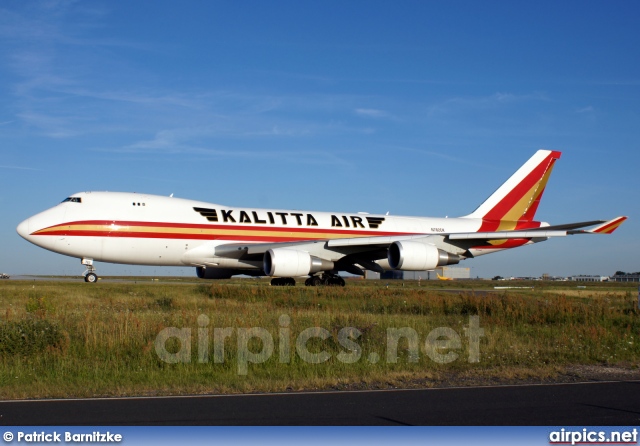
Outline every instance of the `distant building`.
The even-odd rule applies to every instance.
[[[429,278],[429,274],[433,274],[433,275],[435,279],[435,273],[432,271],[403,271],[403,279],[406,280],[428,280]]]
[[[369,270],[365,270],[365,273],[364,278],[368,280],[376,280],[380,279],[380,276],[381,274],[377,272]]]
[[[437,274],[444,278],[455,279],[470,279],[470,268],[454,267],[445,266],[429,271],[388,271],[381,274],[380,279],[411,280],[438,280]]]
[[[387,280],[402,280],[404,279],[403,275],[403,271],[393,270],[389,271],[386,271],[380,274],[380,279]]]
[[[640,274],[635,273],[633,274],[615,275],[610,277],[611,282],[612,281],[619,282],[640,282]]]
[[[456,267],[444,266],[435,270],[441,276],[446,278],[457,279],[470,279],[470,267]]]
[[[604,282],[609,281],[609,277],[607,276],[584,275],[578,275],[580,276],[573,276],[569,277],[569,280],[573,281],[586,282]]]

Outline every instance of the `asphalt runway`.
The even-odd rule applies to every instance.
[[[251,395],[57,400],[0,401],[0,425],[7,425],[564,425],[640,425],[640,381],[617,381],[567,384],[531,385],[413,390],[296,393]]]

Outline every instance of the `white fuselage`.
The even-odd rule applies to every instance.
[[[113,263],[176,266],[196,266],[204,264],[203,258],[214,259],[215,246],[233,243],[265,243],[296,242],[348,238],[470,232],[476,232],[481,226],[483,220],[472,218],[430,218],[378,215],[359,213],[354,214],[305,211],[241,208],[177,198],[133,193],[105,192],[85,192],[72,195],[67,201],[25,220],[18,227],[19,234],[30,242],[49,250],[69,256]],[[221,258],[214,262],[219,267],[255,268],[256,264],[239,262],[233,259]]]

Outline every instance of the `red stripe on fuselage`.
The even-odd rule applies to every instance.
[[[35,231],[32,235],[47,236],[45,235],[96,237],[166,238],[172,239],[235,240],[276,241],[295,241],[305,239],[303,234],[326,234],[329,239],[332,235],[367,236],[381,236],[412,235],[417,233],[390,232],[384,231],[353,229],[329,229],[317,227],[274,227],[267,225],[236,225],[172,223],[163,222],[118,221],[108,220],[91,220],[87,221],[77,221],[54,225]],[[254,235],[200,234],[196,232],[179,233],[171,232],[147,232],[129,231],[116,229],[112,230],[76,230],[73,226],[113,226],[118,227],[143,227],[202,230],[209,230],[271,232],[282,233],[282,236],[266,235]],[[309,238],[313,240],[318,238]]]
[[[215,240],[238,241],[273,242],[283,242],[309,240],[321,240],[316,238],[311,238],[305,239],[304,237],[284,236],[280,237],[270,236],[244,235],[240,236],[230,235],[205,234],[189,233],[182,234],[178,233],[140,232],[130,232],[116,231],[112,232],[98,231],[52,231],[45,234],[35,234],[38,235],[53,235],[85,237],[100,237],[123,238],[137,238],[186,240]]]

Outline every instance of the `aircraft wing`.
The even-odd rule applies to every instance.
[[[337,239],[306,240],[291,242],[249,243],[233,243],[215,246],[215,256],[247,261],[262,262],[269,250],[286,249],[307,252],[317,258],[334,262],[336,269],[359,275],[364,275],[363,268],[379,272],[385,271],[377,261],[387,258],[390,246],[397,242],[416,242],[437,247],[437,251],[447,259],[445,264],[456,263],[462,258],[475,256],[468,250],[477,244],[490,243],[495,240],[522,239],[541,241],[551,237],[560,237],[579,234],[609,234],[616,230],[628,217],[618,217],[608,221],[596,221],[576,223],[523,230],[437,234],[420,234],[401,236],[358,237]],[[578,228],[592,226],[598,224],[595,228],[588,230]],[[213,259],[209,265],[213,266],[217,263]]]
[[[622,216],[608,221],[601,220],[577,223],[573,223],[523,230],[438,234],[423,234],[400,236],[360,237],[336,239],[291,242],[242,244],[238,243],[224,244],[215,248],[215,254],[222,257],[241,258],[260,257],[269,249],[284,248],[291,248],[307,250],[312,250],[320,248],[352,253],[371,251],[373,249],[386,248],[394,242],[399,241],[419,240],[423,241],[429,238],[436,238],[453,241],[474,240],[530,239],[539,238],[561,237],[580,234],[612,234],[628,217]],[[590,226],[599,225],[591,230],[576,229]]]
[[[320,262],[326,261],[334,265],[335,270],[348,272],[357,275],[364,275],[363,268],[382,273],[388,266],[383,266],[380,262],[391,262],[390,252],[395,252],[393,262],[397,265],[399,252],[406,246],[408,250],[431,250],[432,255],[436,255],[438,264],[454,264],[465,258],[473,257],[478,254],[471,251],[475,246],[490,246],[496,241],[519,240],[542,241],[548,238],[580,234],[609,234],[614,232],[628,217],[618,217],[608,221],[595,221],[574,223],[523,230],[488,232],[421,234],[393,236],[356,237],[337,239],[302,240],[289,242],[247,243],[227,243],[210,248],[200,248],[202,256],[195,259],[191,263],[200,266],[222,267],[219,259],[224,258],[255,265],[272,258],[280,250],[297,251],[305,252]],[[420,266],[413,265],[404,269],[411,270],[430,269],[421,263]],[[580,229],[595,225],[593,229]]]
[[[488,240],[540,238],[561,237],[569,235],[586,234],[612,234],[628,217],[621,216],[608,221],[603,220],[559,225],[523,230],[502,231],[494,232],[477,232],[424,235],[419,235],[395,237],[370,237],[339,239],[335,239],[327,241],[327,247],[348,247],[377,245],[378,246],[387,246],[396,241],[422,239],[429,237],[443,237],[449,240]],[[597,227],[590,230],[578,230],[581,228],[595,225],[599,224]]]
[[[264,253],[270,249],[283,248],[293,248],[307,250],[313,247],[322,246],[327,240],[305,240],[307,241],[285,242],[259,243],[230,243],[217,246],[214,252],[216,256],[232,258],[236,258],[249,259],[253,257],[257,258],[261,258]]]
[[[260,256],[270,249],[284,248],[308,250],[314,250],[319,248],[332,249],[334,248],[339,251],[344,251],[344,248],[361,248],[365,247],[374,248],[386,248],[393,242],[401,240],[423,239],[432,236],[427,234],[416,234],[418,235],[396,236],[360,237],[336,239],[304,240],[300,241],[288,242],[254,243],[228,243],[215,247],[215,256],[234,258],[247,258],[247,256]],[[434,236],[440,237],[441,233]]]

